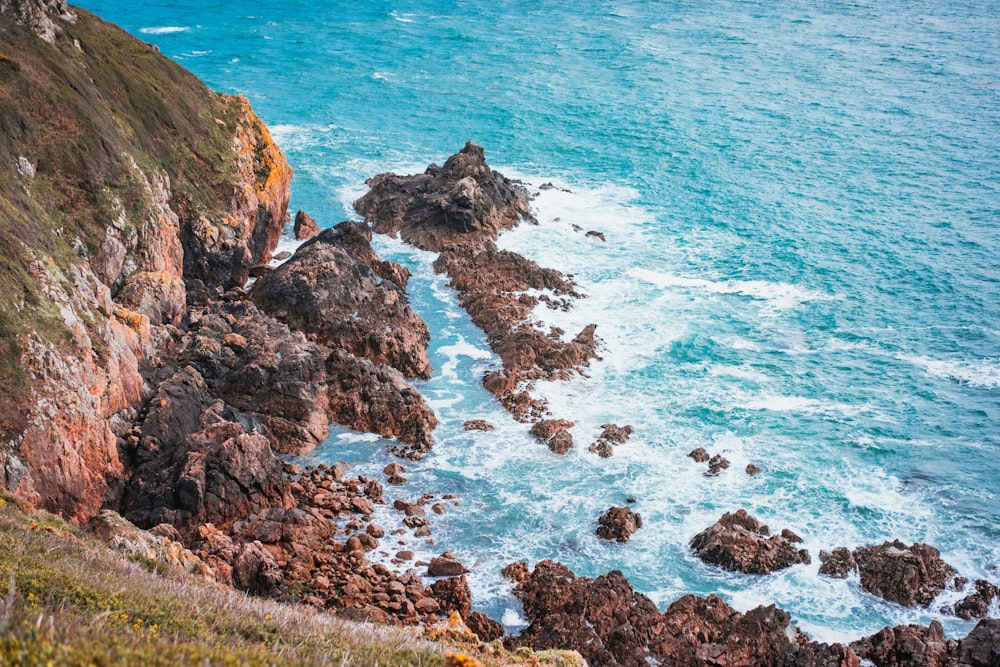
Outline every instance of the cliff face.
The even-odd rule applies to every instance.
[[[191,294],[214,293],[245,283],[251,266],[267,261],[285,222],[292,170],[245,99],[218,95],[153,48],[88,13],[57,1],[0,0],[0,175],[0,380],[0,460],[5,488],[29,503],[83,522],[94,516],[122,479],[121,441],[128,436],[138,408],[156,390],[156,369],[175,345]]]

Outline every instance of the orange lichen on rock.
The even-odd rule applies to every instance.
[[[425,626],[424,633],[427,638],[434,640],[463,641],[474,642],[478,643],[478,638],[466,624],[462,617],[458,612],[452,611],[448,618],[443,621]]]

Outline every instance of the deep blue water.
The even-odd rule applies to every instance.
[[[94,0],[83,5],[150,42],[222,92],[245,94],[270,127],[296,170],[292,207],[309,210],[325,227],[349,216],[366,178],[387,169],[408,174],[445,159],[470,139],[484,145],[491,165],[536,187],[549,180],[573,192],[541,191],[535,203],[541,224],[502,236],[501,245],[574,274],[588,296],[571,313],[538,313],[572,333],[594,320],[606,347],[588,377],[541,388],[559,415],[575,418],[577,447],[562,459],[539,446],[484,393],[477,381],[496,361],[424,254],[383,238],[378,250],[415,270],[410,297],[433,331],[434,378],[421,386],[441,419],[435,450],[394,493],[455,492],[462,502],[435,524],[434,545],[416,544],[423,555],[450,549],[478,567],[472,579],[477,607],[516,625],[518,608],[497,570],[511,560],[558,558],[580,574],[595,575],[616,567],[662,606],[686,592],[717,592],[740,609],[773,601],[789,611],[804,630],[824,639],[849,639],[891,624],[941,618],[950,634],[966,633],[970,624],[881,602],[849,582],[819,578],[817,550],[894,539],[931,542],[965,575],[1000,582],[1000,12],[991,2],[524,2],[372,2],[368,3],[132,2]],[[815,563],[761,578],[718,572],[692,557],[685,545],[693,535],[738,506],[803,535]],[[380,470],[390,459],[373,439],[336,430],[317,457],[349,460],[360,473]],[[592,534],[597,515],[633,495],[646,526],[625,546],[602,543]],[[636,426],[634,438],[606,461],[585,450],[607,420]],[[714,480],[684,455],[699,445],[726,455],[734,465]],[[469,417],[486,417],[499,426],[494,433],[465,433],[460,424]],[[606,244],[584,236],[573,225],[605,232]],[[743,474],[748,461],[764,469],[758,477]]]

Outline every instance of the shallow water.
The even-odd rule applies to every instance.
[[[739,609],[774,601],[819,639],[850,639],[890,624],[941,619],[949,635],[965,634],[971,624],[881,602],[850,582],[818,578],[818,549],[899,539],[932,543],[963,575],[1000,581],[1000,15],[990,3],[938,2],[576,2],[374,2],[370,3],[124,2],[107,0],[82,4],[149,41],[220,91],[246,94],[296,168],[292,201],[327,227],[349,216],[366,178],[387,169],[408,174],[443,160],[470,139],[485,146],[490,165],[529,184],[540,223],[503,235],[500,245],[572,274],[587,295],[569,314],[541,309],[536,316],[573,333],[595,321],[605,349],[585,377],[540,388],[558,414],[578,419],[575,449],[559,458],[537,444],[478,385],[483,372],[498,363],[424,253],[381,237],[378,251],[414,269],[410,299],[431,328],[434,377],[420,387],[440,418],[435,449],[393,494],[435,490],[461,499],[434,527],[435,545],[416,545],[424,555],[448,549],[478,567],[471,576],[477,607],[515,626],[519,609],[497,571],[509,561],[557,558],[582,575],[620,569],[661,607],[685,592],[718,593]],[[685,544],[723,513],[740,507],[803,536],[815,562],[762,578],[720,572],[693,558]],[[374,473],[390,461],[378,439],[335,430],[317,458],[350,461],[358,472]],[[646,524],[627,545],[601,543],[593,534],[597,515],[631,495]],[[602,422],[632,423],[637,433],[607,461],[585,451]],[[697,446],[726,455],[734,465],[713,480],[684,455]],[[477,416],[499,426],[493,433],[465,433],[462,422]],[[586,237],[572,225],[605,232],[606,244]],[[742,470],[752,461],[764,471],[751,479]],[[547,181],[571,191],[538,190]]]

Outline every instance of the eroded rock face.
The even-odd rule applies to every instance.
[[[64,21],[74,21],[75,17],[65,0],[0,0],[0,14],[6,14],[12,16],[17,22],[28,26],[41,38],[48,42],[54,43],[56,34],[61,30],[60,23]]]
[[[853,552],[860,576],[861,584],[864,589],[887,600],[909,607],[929,605],[955,575],[955,570],[941,559],[939,551],[930,545],[919,543],[908,546],[897,540],[879,545],[859,548]]]
[[[693,538],[690,545],[703,561],[730,570],[753,574],[765,574],[800,563],[810,563],[808,551],[796,549],[793,543],[802,541],[787,530],[778,536],[771,536],[768,527],[751,516],[745,510],[741,509],[734,513],[727,513],[715,524]]]
[[[318,234],[320,230],[315,220],[308,214],[305,211],[299,210],[294,219],[294,225],[293,230],[296,240],[302,241],[307,240]]]
[[[627,507],[612,507],[600,517],[598,522],[597,535],[603,539],[621,542],[627,542],[633,533],[643,526],[641,516]]]
[[[871,636],[852,643],[851,648],[861,657],[870,660],[879,667],[945,667],[950,664],[949,653],[955,650],[957,641],[947,642],[941,624],[935,621],[928,627],[914,625],[891,627],[887,627]]]
[[[980,579],[975,582],[975,592],[965,597],[955,605],[954,610],[957,616],[966,620],[974,618],[986,618],[991,604],[995,599],[1000,598],[1000,588],[985,580]]]
[[[422,174],[401,177],[390,173],[378,175],[366,181],[371,191],[355,203],[355,209],[372,223],[376,232],[401,236],[404,241],[426,250],[439,251],[458,245],[479,245],[486,239],[495,238],[501,230],[516,226],[523,218],[533,220],[526,191],[486,165],[483,148],[469,142],[459,153],[449,158],[443,167],[432,165]]]
[[[425,323],[411,310],[403,288],[391,281],[393,270],[384,270],[368,243],[371,234],[362,223],[345,222],[316,236],[301,246],[291,258],[278,268],[259,279],[252,290],[252,298],[258,306],[293,328],[304,332],[313,340],[332,349],[342,348],[357,356],[396,368],[406,376],[428,378],[432,370],[427,358],[429,332]],[[367,254],[379,272],[358,258]],[[348,251],[354,245],[355,253]]]

